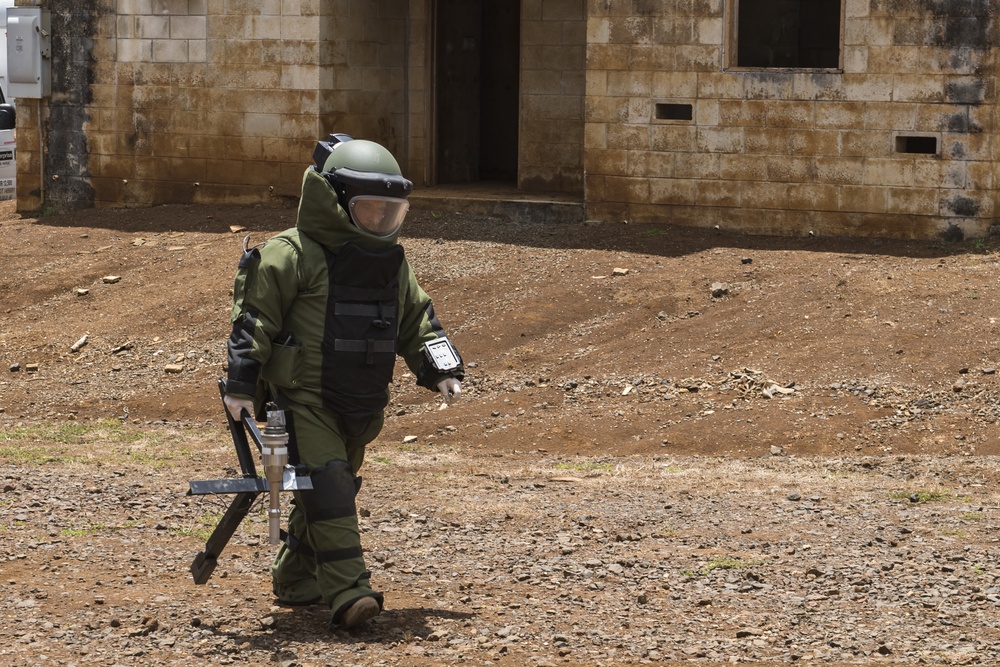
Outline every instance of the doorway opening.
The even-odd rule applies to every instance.
[[[516,183],[518,157],[520,19],[520,0],[436,0],[434,19],[434,147],[433,170],[435,184],[493,181]]]

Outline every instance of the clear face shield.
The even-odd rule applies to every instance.
[[[398,232],[408,211],[409,203],[404,199],[383,196],[367,195],[358,195],[349,200],[349,205],[351,218],[360,229],[379,237],[388,237]]]

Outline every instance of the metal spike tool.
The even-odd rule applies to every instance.
[[[244,411],[240,421],[233,419],[223,405],[242,474],[241,478],[200,481],[191,481],[187,495],[203,495],[236,494],[234,499],[207,541],[204,550],[197,554],[190,568],[195,584],[203,584],[207,582],[215,568],[221,553],[259,496],[265,492],[269,493],[268,521],[270,542],[275,545],[281,541],[280,518],[280,491],[312,489],[311,477],[288,464],[288,436],[285,426],[284,412],[269,403],[267,424],[262,434],[251,415]],[[265,474],[264,479],[258,475],[250,445],[251,438],[261,455]],[[220,397],[225,397],[225,380],[219,380]]]

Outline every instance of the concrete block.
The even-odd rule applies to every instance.
[[[945,84],[945,76],[921,75],[893,75],[892,100],[901,102],[910,101],[914,102],[931,103],[942,102],[945,98],[944,88]]]
[[[888,188],[846,185],[839,187],[837,210],[848,212],[875,213],[883,213],[887,212]]]
[[[584,152],[584,166],[587,174],[602,174],[612,176],[618,174],[627,174],[629,162],[628,151],[616,148],[604,149],[588,148]]]
[[[695,74],[684,73],[685,78],[696,80],[697,97],[702,98],[733,99],[742,99],[744,95],[744,77],[728,72],[699,72]]]
[[[135,32],[137,37],[147,39],[170,39],[170,17],[166,16],[160,16],[142,15],[135,18]]]
[[[207,19],[203,16],[172,16],[169,20],[169,37],[172,39],[184,39],[191,40],[207,38]]]
[[[607,73],[607,83],[608,89],[607,94],[618,97],[629,96],[652,96],[652,73],[647,71],[612,71]]]
[[[859,130],[865,127],[867,116],[867,106],[861,103],[850,101],[829,101],[815,104],[813,122],[817,128],[832,129],[850,129]]]
[[[873,75],[844,73],[844,91],[847,99],[864,102],[873,101],[892,101],[892,97],[894,81],[892,75]]]
[[[693,205],[697,202],[699,181],[691,179],[664,179],[654,178],[648,180],[649,186],[647,196],[636,201],[654,204],[685,205]]]
[[[817,182],[841,185],[859,185],[863,183],[864,175],[864,159],[860,157],[816,157],[815,162],[815,177]]]
[[[587,44],[606,44],[610,43],[610,20],[606,17],[590,17],[587,21]],[[526,22],[522,22],[522,31],[526,28]]]
[[[152,60],[156,63],[184,62],[188,62],[188,44],[186,40],[159,39],[154,39],[152,42]]]
[[[811,126],[813,122],[813,112],[816,104],[809,102],[796,102],[774,101],[766,106],[766,123],[769,128],[799,128]]]
[[[116,48],[118,60],[123,63],[150,62],[153,58],[153,40],[149,39],[119,39]]]
[[[241,34],[243,39],[276,40],[282,38],[282,18],[278,16],[261,16],[253,15],[245,17],[243,30]]]
[[[785,183],[773,183],[765,181],[755,182],[740,182],[742,205],[749,209],[787,209],[789,185]]]
[[[738,207],[742,205],[742,189],[739,184],[731,181],[713,180],[700,180],[695,182],[695,203],[699,206],[711,206]]]
[[[712,127],[697,127],[697,150],[714,153],[742,153],[744,148],[744,134],[742,128]]]
[[[861,74],[869,72],[868,60],[869,52],[868,46],[860,45],[853,46],[845,46],[843,52],[843,68],[845,73]]]
[[[834,211],[838,210],[839,187],[825,184],[791,183],[788,188],[788,201],[787,208],[794,210],[819,211]]]
[[[912,184],[914,179],[914,169],[913,160],[902,158],[872,158],[865,161],[864,178],[864,184],[878,186],[907,186]]]
[[[678,71],[676,60],[677,53],[675,48],[656,45],[635,45],[629,48],[628,60],[625,65],[626,69],[652,71],[654,75],[663,72],[673,72]]]
[[[816,159],[809,157],[771,156],[764,158],[762,165],[767,175],[768,180],[779,182],[787,182],[792,183],[801,182],[810,183],[816,180]]]
[[[676,64],[679,69],[685,71],[702,72],[719,71],[722,67],[722,45],[715,46],[707,45],[683,45],[676,48]]]
[[[755,155],[723,154],[719,156],[720,177],[725,180],[742,181],[768,180],[766,170],[761,169],[760,157]]]
[[[695,25],[696,43],[706,45],[714,45],[723,46],[724,21],[720,16],[718,18],[704,18],[696,19]]]
[[[650,129],[651,146],[653,150],[691,152],[698,150],[698,132],[696,127],[672,125],[655,125]]]
[[[747,99],[791,99],[793,95],[792,80],[787,75],[768,72],[741,72],[737,75],[744,77],[744,88]]]
[[[663,99],[679,98],[683,99],[701,97],[699,82],[699,75],[687,72],[653,72],[653,80],[652,87],[654,96]]]
[[[891,133],[884,131],[846,131],[840,133],[840,154],[846,157],[887,157],[895,151]]]
[[[918,124],[918,116],[921,106],[914,103],[894,102],[890,103],[875,103],[866,105],[865,129],[876,130],[916,131],[919,126],[927,132],[930,128],[926,125]]]
[[[766,125],[767,102],[755,100],[723,99],[718,102],[719,114],[719,123],[724,126],[743,126],[762,127]]]
[[[923,188],[887,188],[887,203],[886,212],[891,214],[912,215],[936,215],[938,208],[938,195],[936,190]]]

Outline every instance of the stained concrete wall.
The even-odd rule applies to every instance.
[[[35,210],[44,205],[57,208],[199,202],[254,203],[273,197],[296,197],[316,139],[334,130],[376,140],[405,156],[405,70],[406,0],[54,0],[35,2],[21,0],[19,6],[41,6],[52,11],[52,97],[40,103],[25,99],[19,104],[18,209]]]
[[[585,98],[586,34],[586,0],[523,0],[522,5],[521,85],[521,120],[519,136],[519,186],[526,190],[563,192],[577,194],[583,193],[583,138]]]
[[[19,6],[41,6],[52,11],[53,96],[39,103],[25,99],[19,107],[18,209],[64,208],[198,202],[255,203],[274,197],[295,197],[316,139],[334,130],[382,142],[396,155],[407,175],[420,185],[429,181],[431,0],[19,0]],[[525,0],[525,77],[522,128],[520,139],[522,186],[526,189],[582,192],[584,0]]]
[[[763,233],[819,233],[909,237],[985,235],[997,214],[995,170],[1000,153],[996,96],[997,6],[989,0],[844,0],[842,71],[725,70],[725,61],[735,0],[672,0],[664,2],[589,0],[588,11],[587,103],[585,152],[587,212],[592,219],[664,221],[692,225],[717,225]],[[936,138],[936,155],[900,152],[911,136]],[[691,119],[656,118],[658,104],[690,105]]]

